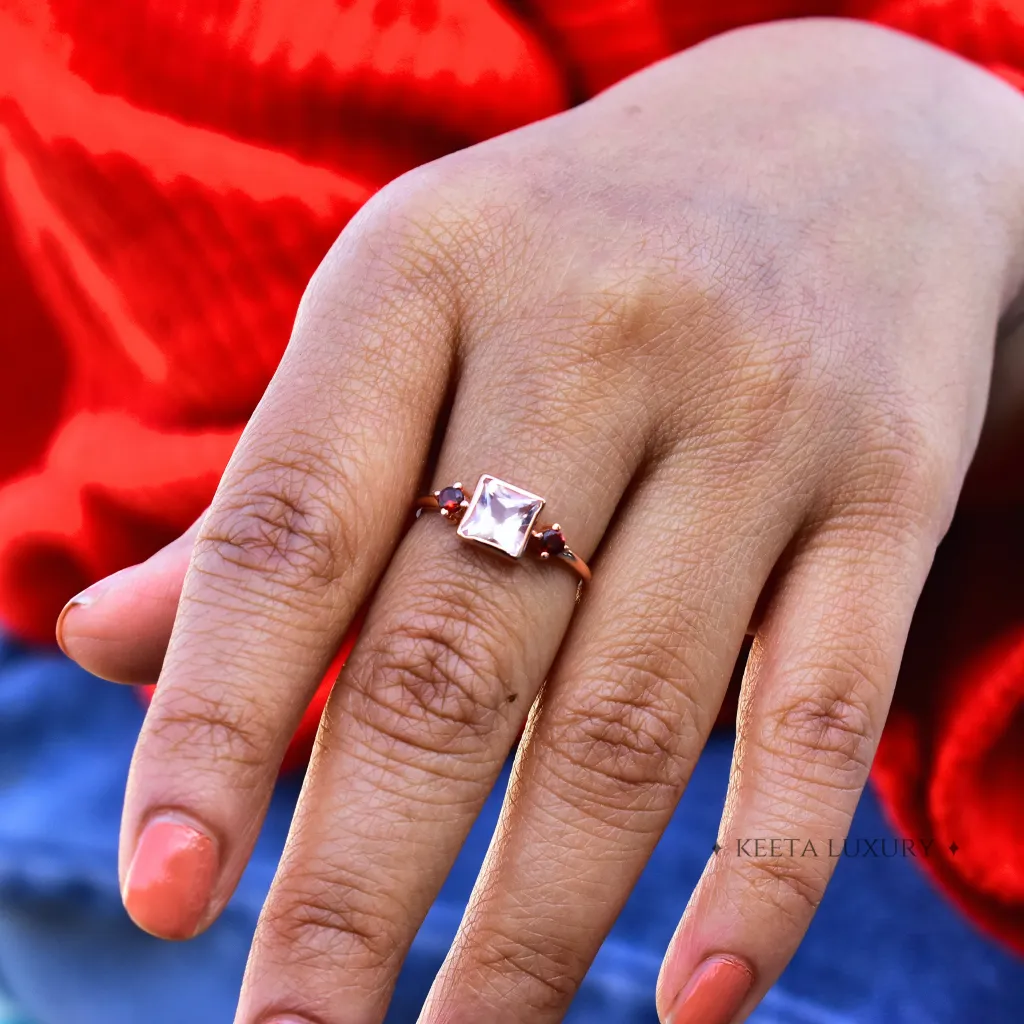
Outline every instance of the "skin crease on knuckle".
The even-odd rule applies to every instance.
[[[779,682],[786,699],[771,699],[771,692],[758,693],[757,666],[761,659],[757,640],[748,665],[754,678],[749,681],[754,692],[746,696],[737,721],[742,732],[757,725],[758,749],[780,763],[794,763],[821,769],[833,778],[853,776],[852,788],[857,788],[855,780],[866,777],[880,730],[879,702],[884,698],[891,657],[873,647],[878,641],[867,634],[859,638],[862,647],[847,639],[842,646],[818,634],[820,647],[793,657],[800,670],[788,670]]]
[[[574,816],[590,819],[599,827],[612,826],[627,831],[649,834],[666,809],[674,806],[692,770],[694,748],[708,716],[691,694],[697,692],[696,678],[681,663],[678,653],[658,655],[647,650],[630,654],[609,651],[600,666],[589,666],[587,675],[594,687],[574,706],[561,705],[548,713],[547,726],[541,737],[550,778],[544,784],[568,803]]]
[[[365,718],[372,719],[374,730],[398,743],[417,746],[438,756],[476,751],[505,711],[509,697],[486,683],[493,673],[480,658],[466,653],[471,643],[465,637],[469,631],[462,622],[432,618],[408,625],[388,636],[374,654],[374,686],[363,694]]]
[[[519,934],[513,938],[496,933],[476,936],[477,944],[471,955],[466,954],[463,969],[485,980],[490,989],[489,1000],[499,1005],[518,1003],[537,1013],[547,1014],[564,1010],[578,990],[581,970],[584,966],[570,948],[551,948],[551,942],[545,940],[541,930],[532,944],[530,935]]]
[[[738,860],[735,869],[749,893],[745,899],[737,899],[737,906],[751,906],[756,908],[758,918],[763,919],[763,906],[767,905],[780,914],[798,933],[802,933],[821,902],[828,879],[822,874],[810,873],[801,858],[777,857],[746,857]]]
[[[144,741],[153,744],[163,757],[172,757],[191,775],[203,774],[215,782],[226,763],[235,767],[235,785],[242,787],[248,777],[255,792],[277,768],[268,759],[267,750],[279,745],[276,730],[267,725],[249,701],[228,701],[222,693],[214,699],[205,699],[201,694],[191,693],[179,697],[176,693],[168,693],[163,700],[158,715],[154,715]]]
[[[827,812],[859,793],[867,780],[879,733],[875,708],[866,706],[844,685],[842,693],[833,693],[826,682],[822,688],[796,694],[783,704],[762,715],[757,732],[757,751],[754,784],[781,814],[783,805],[790,804],[797,815],[803,817],[818,804]]]
[[[263,911],[260,933],[264,949],[286,949],[289,963],[320,969],[327,974],[345,969],[355,976],[372,976],[375,971],[385,969],[398,956],[403,915],[402,907],[383,905],[380,896],[379,864],[364,864],[361,871],[349,869],[342,872],[336,865],[305,863],[301,873],[282,871],[279,876],[284,880],[276,886]]]
[[[465,773],[468,765],[478,761],[485,768],[495,733],[507,732],[526,714],[526,700],[511,699],[529,691],[528,677],[512,678],[507,667],[521,660],[502,643],[503,632],[496,612],[488,616],[485,603],[478,600],[471,578],[455,588],[429,588],[422,600],[413,595],[402,601],[387,624],[371,624],[366,648],[355,657],[349,681],[351,696],[345,711],[369,727],[370,742],[382,745],[398,766],[410,759],[439,773]]]
[[[341,485],[328,474],[328,466],[312,466],[308,457],[277,458],[261,461],[245,474],[244,506],[233,508],[218,504],[206,518],[197,537],[192,569],[206,578],[231,580],[244,573],[251,578],[254,574],[276,584],[275,590],[303,595],[311,582],[320,587],[332,585],[360,548],[356,539],[348,536],[344,518],[334,516],[331,496]]]

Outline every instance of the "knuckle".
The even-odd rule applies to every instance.
[[[171,758],[184,761],[193,766],[208,766],[212,772],[221,773],[227,764],[236,769],[249,769],[260,776],[270,768],[276,745],[276,737],[261,716],[257,707],[251,701],[219,699],[194,693],[179,694],[169,690],[159,697],[147,719],[145,735],[146,746],[153,744],[159,748],[161,759]]]
[[[455,153],[430,165],[410,170],[379,190],[350,221],[338,242],[341,246],[354,248],[362,264],[374,267],[374,273],[399,290],[432,295],[460,282],[463,257],[470,257],[482,241],[494,246],[488,229],[494,218],[479,197],[487,192],[495,174],[485,166],[472,175],[464,170],[465,158]],[[329,261],[324,267],[325,276],[331,274]]]
[[[650,339],[669,327],[665,310],[671,288],[667,275],[651,262],[636,239],[622,238],[626,259],[590,256],[585,267],[576,267],[571,280],[563,284],[563,291],[547,300],[556,307],[547,333],[550,339],[550,357],[555,364],[568,370],[587,370],[606,378],[613,375],[621,378],[623,370],[649,368]],[[568,322],[563,312],[566,302],[571,303],[572,315]]]
[[[820,678],[812,693],[804,693],[768,712],[761,727],[760,746],[774,756],[776,765],[795,765],[794,770],[804,776],[811,770],[823,782],[835,788],[860,788],[870,768],[876,744],[877,733],[873,715],[868,704],[853,695],[864,691],[866,684],[853,682],[850,677],[862,677],[863,670],[851,664],[842,674],[843,683],[822,686]],[[871,683],[871,692],[877,691],[877,684]]]
[[[536,1013],[549,1014],[563,1010],[575,997],[583,967],[576,956],[564,948],[552,945],[551,949],[543,949],[541,943],[530,943],[498,933],[476,938],[471,970],[488,978],[487,988],[498,991],[505,1000],[512,1000]]]
[[[890,531],[898,539],[914,536],[934,536],[936,543],[947,528],[955,507],[961,482],[955,459],[949,456],[942,441],[947,432],[923,414],[911,411],[912,401],[890,400],[872,403],[871,420],[863,429],[863,442],[856,448],[837,502],[840,514],[870,521],[877,529]]]
[[[601,786],[630,791],[668,785],[675,781],[676,771],[674,766],[679,754],[677,737],[668,714],[638,695],[607,695],[580,708],[563,712],[557,727],[556,744],[574,767],[601,781]]]
[[[406,745],[423,749],[430,753],[475,752],[489,745],[497,727],[508,714],[509,701],[501,682],[503,677],[498,654],[499,642],[488,634],[483,624],[461,617],[456,609],[433,610],[420,614],[373,640],[364,683],[359,683],[360,717],[378,733]]]
[[[206,518],[197,538],[193,563],[194,571],[215,578],[234,578],[240,573],[266,578],[285,587],[304,587],[333,584],[358,546],[352,542],[350,531],[332,511],[330,495],[333,488],[325,478],[325,471],[306,459],[266,460],[246,478],[246,488],[241,500],[221,505]]]
[[[309,875],[298,888],[279,881],[264,908],[259,931],[259,945],[286,957],[290,963],[306,963],[329,970],[340,963],[353,970],[378,970],[395,956],[396,943],[393,931],[377,902],[360,890],[331,881],[329,877],[319,878]]]
[[[611,670],[615,674],[611,685],[601,685],[571,707],[560,708],[552,718],[549,743],[558,760],[564,767],[560,773],[580,797],[579,806],[592,803],[603,813],[661,809],[674,805],[692,770],[698,744],[700,713],[686,693],[692,688],[667,682],[664,673],[636,660],[622,659]]]
[[[814,349],[820,342],[817,331],[807,327],[803,332],[795,328],[785,337],[775,337],[768,328],[742,328],[725,340],[728,354],[720,387],[728,401],[717,403],[711,411],[715,424],[728,438],[734,451],[746,459],[753,457],[760,461],[784,448],[794,435],[802,440],[806,431],[817,417],[809,412],[821,406],[829,389],[820,385],[821,370],[814,365]]]
[[[744,884],[749,887],[757,902],[765,902],[790,918],[802,929],[806,926],[807,920],[814,915],[824,894],[824,886],[821,879],[808,871],[800,861],[784,857],[746,857],[738,861],[736,869],[740,874]]]
[[[707,456],[724,474],[749,473],[752,465],[760,465],[782,452],[809,455],[808,444],[835,392],[834,371],[828,368],[827,350],[835,343],[828,313],[798,308],[788,291],[775,284],[771,273],[766,282],[742,286],[717,280],[713,273],[708,279],[684,278],[670,306],[687,329],[687,360],[680,384],[693,401],[674,404],[667,423],[674,437],[688,444],[707,438]]]

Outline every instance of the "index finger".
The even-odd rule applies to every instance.
[[[127,791],[119,853],[125,906],[140,927],[165,938],[188,938],[211,922],[232,893],[255,841],[286,746],[353,617],[392,553],[424,466],[449,372],[451,334],[442,298],[425,285],[429,276],[379,258],[393,233],[384,216],[358,218],[343,234],[306,292],[284,359],[236,449],[198,534],[156,694],[136,748]]]

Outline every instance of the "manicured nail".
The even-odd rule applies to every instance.
[[[697,967],[687,984],[676,999],[668,1015],[668,1024],[730,1024],[742,1005],[753,985],[754,978],[752,969],[738,958],[722,955],[715,955],[707,958]]]
[[[126,875],[122,894],[125,907],[131,917],[143,930],[166,939],[188,939],[195,934],[208,906],[218,867],[217,851],[211,838],[195,827],[176,818],[156,817],[148,823],[140,836]]]

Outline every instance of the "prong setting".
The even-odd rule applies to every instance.
[[[567,547],[564,535],[559,524],[556,523],[533,534],[538,539],[539,557],[546,560],[552,557],[557,557],[562,555],[567,551]]]
[[[417,501],[417,516],[424,511],[436,512],[455,525],[458,535],[464,539],[500,552],[510,558],[519,558],[529,549],[542,561],[560,560],[570,566],[584,582],[591,580],[591,572],[585,562],[568,547],[561,525],[557,522],[547,526],[536,526],[545,502],[543,498],[489,474],[480,477],[472,496],[468,498],[461,481],[434,491]]]
[[[461,483],[456,483],[449,487],[442,488],[435,492],[439,512],[445,518],[454,520],[460,518],[468,504]]]

